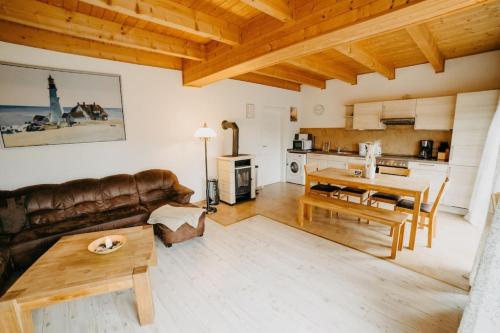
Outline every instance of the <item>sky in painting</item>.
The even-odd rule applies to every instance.
[[[39,69],[0,64],[0,105],[49,106],[48,76],[50,75],[54,78],[61,104],[64,107],[73,107],[79,102],[91,103],[95,102],[105,108],[121,108],[120,84],[118,76],[87,74],[67,72],[55,70]]]

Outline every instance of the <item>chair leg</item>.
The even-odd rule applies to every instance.
[[[393,236],[394,228],[392,227],[390,228],[390,232],[389,236],[392,237]]]
[[[424,214],[420,214],[420,219],[418,224],[419,228],[420,229],[424,229],[425,225],[425,216]]]
[[[433,234],[433,238],[437,237],[436,236],[437,224],[437,220],[435,220],[435,215],[433,218],[432,216],[432,220]]]
[[[429,223],[427,227],[428,227],[428,238],[427,245],[430,249],[432,247],[433,235],[433,228],[434,230],[433,223],[433,218],[434,217],[430,216],[428,217],[429,221],[428,223]]]

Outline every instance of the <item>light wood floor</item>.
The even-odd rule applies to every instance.
[[[456,332],[467,294],[459,289],[366,254],[256,215],[245,221],[225,227],[208,220],[204,237],[192,240],[166,248],[157,240],[158,267],[151,268],[151,279],[156,314],[154,324],[140,328],[137,322],[132,292],[119,292],[56,305],[34,312],[34,321],[37,332],[170,332],[341,332]]]
[[[313,223],[306,223],[302,229],[297,223],[297,197],[303,194],[304,186],[287,183],[277,183],[265,186],[255,200],[232,206],[221,204],[217,206],[218,212],[209,216],[215,221],[227,226],[252,216],[261,215],[364,252],[389,261],[425,275],[453,285],[465,290],[469,289],[468,280],[463,277],[471,270],[480,235],[476,229],[459,215],[443,212],[438,213],[437,237],[434,242],[432,249],[426,248],[426,229],[418,230],[416,247],[414,251],[406,249],[398,253],[395,260],[389,259],[391,239],[388,237],[389,227],[374,223],[358,223],[357,219],[342,215],[338,219],[334,214],[334,218],[330,220],[328,212],[321,209],[315,209]],[[408,244],[409,232],[406,232],[405,244]]]

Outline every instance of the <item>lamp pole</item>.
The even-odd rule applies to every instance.
[[[205,122],[204,125],[195,132],[195,137],[202,139],[204,143],[205,165],[205,177],[206,199],[206,205],[205,209],[207,214],[215,212],[218,210],[214,207],[210,206],[209,190],[208,173],[208,160],[207,143],[209,139],[216,136],[215,132],[211,129],[207,127]]]

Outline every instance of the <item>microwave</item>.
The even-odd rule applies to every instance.
[[[312,140],[293,140],[293,149],[296,150],[311,150],[312,148]]]

